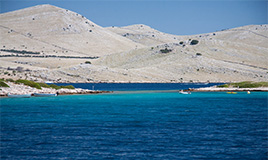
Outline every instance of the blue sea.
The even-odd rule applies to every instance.
[[[179,94],[170,90],[182,89],[188,85],[194,88],[196,84],[185,84],[164,89],[160,87],[156,88],[143,86],[129,89],[121,88],[115,85],[109,87],[119,91],[109,94],[87,95],[70,95],[54,97],[10,98],[0,98],[1,130],[1,160],[8,159],[28,160],[39,159],[94,159],[98,160],[105,159],[157,159],[161,160],[168,159],[244,159],[266,160],[268,155],[268,92],[253,92],[249,94],[242,92],[235,94],[226,94],[225,92],[199,93],[194,92],[189,95]],[[159,88],[165,90],[165,92],[159,92]],[[151,92],[143,92],[144,89]]]

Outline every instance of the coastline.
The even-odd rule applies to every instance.
[[[16,84],[12,82],[5,82],[11,87],[0,87],[0,97],[8,97],[8,94],[15,95],[24,95],[29,94],[33,95],[35,93],[53,94],[62,95],[70,95],[89,94],[93,94],[114,93],[126,93],[130,92],[134,93],[141,92],[147,93],[154,92],[178,92],[182,89],[160,90],[162,89],[156,90],[147,90],[127,91],[121,91],[101,90],[94,90],[78,88],[73,89],[61,88],[62,89],[46,88],[42,87],[42,89],[38,89],[22,84]],[[198,92],[245,92],[249,91],[254,92],[268,92],[268,87],[252,88],[220,88],[216,86],[211,86],[209,87],[193,88],[183,89],[183,91]],[[193,83],[184,83],[187,84],[207,84],[205,83],[195,83],[191,82]],[[114,83],[106,83],[109,84],[116,84]],[[129,84],[131,83],[123,83],[125,84]],[[147,84],[149,83],[145,83],[143,84]],[[162,84],[166,84],[168,83],[164,83]],[[94,84],[96,83],[91,83]]]
[[[57,90],[53,88],[46,88],[42,87],[42,89],[38,89],[22,84],[17,84],[10,82],[5,82],[10,86],[8,87],[0,87],[0,97],[8,97],[8,94],[17,95],[22,95],[29,94],[33,95],[35,93],[55,94],[60,95],[66,95],[85,94],[97,94],[108,93],[112,93],[112,91],[105,91],[95,90],[83,89],[79,88],[71,89],[62,88]]]
[[[256,92],[268,92],[268,87],[252,88],[218,88],[214,86],[213,87],[197,88],[190,88],[184,91],[197,92],[245,92],[249,91]]]

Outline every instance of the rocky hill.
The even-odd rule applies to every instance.
[[[188,36],[183,36],[173,35],[161,32],[143,24],[134,25],[123,27],[112,27],[104,28],[95,24],[83,16],[68,10],[49,5],[41,5],[12,12],[6,13],[0,15],[1,50],[0,54],[1,72],[1,77],[26,78],[39,81],[74,82],[193,82],[205,82],[209,81],[218,82],[241,81],[267,81],[268,77],[268,25],[253,25],[230,29],[204,34]]]
[[[142,46],[125,38],[107,30],[97,25],[81,15],[71,11],[53,6],[49,5],[40,5],[38,6],[32,7],[12,12],[6,13],[0,15],[1,22],[0,23],[0,31],[2,39],[1,44],[1,48],[9,49],[33,51],[40,52],[43,54],[49,55],[92,56],[98,55],[99,56],[127,50],[141,46]]]

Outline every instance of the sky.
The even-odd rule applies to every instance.
[[[1,13],[3,13],[42,4],[49,4],[76,12],[86,17],[95,23],[103,27],[115,26],[119,27],[136,24],[144,24],[149,26],[162,32],[179,35],[189,35],[214,32],[224,29],[233,28],[242,26],[255,24],[255,25],[268,23],[268,0],[219,0],[221,1],[213,0],[165,0],[0,0]]]

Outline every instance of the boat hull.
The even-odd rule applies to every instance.
[[[30,98],[31,96],[31,94],[27,94],[19,95],[8,94],[8,97],[11,98]]]
[[[53,97],[57,96],[57,94],[53,94],[41,93],[34,93],[34,96],[37,97]]]

